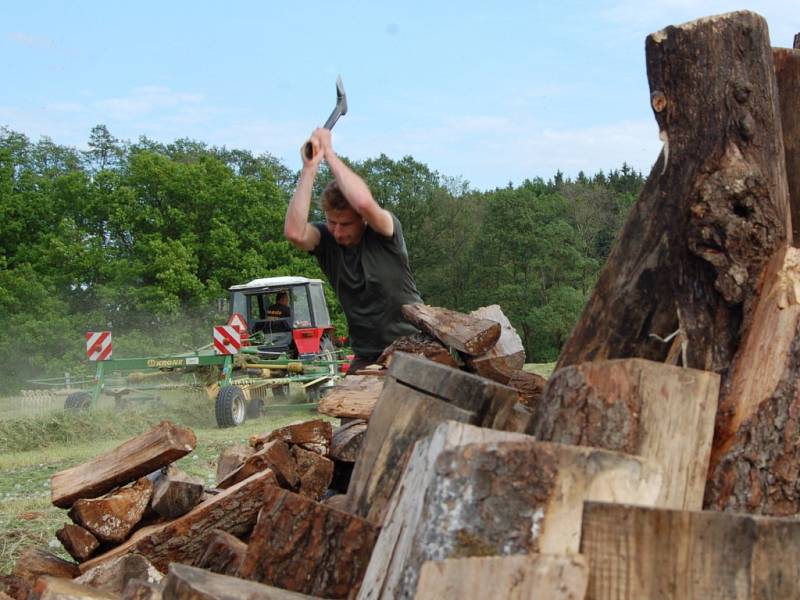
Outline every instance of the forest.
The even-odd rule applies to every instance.
[[[142,136],[135,142],[117,140],[104,124],[90,131],[86,150],[60,145],[45,137],[35,142],[22,133],[0,127],[0,377],[6,392],[22,388],[30,378],[86,370],[84,332],[109,328],[114,334],[114,356],[138,356],[189,350],[209,343],[212,325],[225,323],[224,302],[229,286],[260,277],[287,275],[322,277],[313,257],[293,249],[283,238],[283,217],[298,174],[269,154],[257,155],[245,150],[212,147],[200,141],[181,139],[165,145]],[[398,160],[385,156],[348,162],[367,181],[377,201],[398,216],[404,228],[412,269],[425,303],[467,312],[483,305],[499,304],[521,336],[529,362],[553,361],[576,321],[628,211],[644,184],[642,175],[625,164],[614,170],[569,178],[559,171],[549,179],[534,178],[489,191],[472,189],[467,179],[438,173],[408,155]],[[346,323],[332,291],[327,290],[338,335],[346,335]],[[317,181],[317,193],[330,177],[324,170]]]

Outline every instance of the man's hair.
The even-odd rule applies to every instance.
[[[326,185],[322,193],[320,201],[320,206],[323,211],[326,212],[330,210],[344,210],[352,207],[351,206],[340,189],[335,179]]]

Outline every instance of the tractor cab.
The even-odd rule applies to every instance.
[[[267,357],[287,354],[293,358],[333,351],[333,331],[321,280],[302,277],[286,276],[257,279],[245,284],[231,286],[231,315],[238,313],[245,320],[248,334],[261,355]]]

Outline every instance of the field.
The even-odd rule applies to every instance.
[[[300,408],[267,411],[267,415],[258,419],[248,419],[243,426],[231,429],[218,429],[214,420],[213,402],[200,395],[175,394],[158,402],[134,403],[122,410],[116,410],[111,403],[103,401],[95,410],[77,413],[63,412],[63,398],[40,396],[0,398],[0,576],[9,573],[21,551],[30,546],[44,548],[71,561],[55,537],[55,532],[69,521],[65,511],[50,504],[50,478],[56,472],[80,463],[112,449],[127,439],[145,431],[165,419],[191,428],[198,438],[196,450],[176,463],[186,472],[200,477],[210,485],[214,483],[217,459],[222,449],[236,443],[246,443],[249,435],[266,432],[289,423],[318,417],[315,410]],[[302,401],[303,395],[299,388],[291,390],[294,401]]]
[[[214,484],[217,459],[223,448],[238,443],[246,443],[250,435],[266,432],[290,423],[319,417],[314,409],[300,408],[267,410],[266,417],[248,420],[239,428],[218,429],[214,420],[213,403],[202,394],[175,393],[170,397],[162,397],[160,401],[132,403],[123,409],[116,409],[110,399],[102,399],[98,407],[89,411],[75,413],[63,411],[63,397],[37,394],[0,399],[0,576],[9,573],[21,551],[30,546],[42,547],[69,560],[54,533],[69,521],[65,511],[50,504],[50,478],[56,472],[81,463],[115,447],[124,441],[149,429],[164,419],[192,428],[197,437],[196,450],[176,463],[186,472],[200,477],[210,485]],[[525,370],[549,377],[554,364],[525,364]],[[304,397],[300,388],[292,386],[292,401],[302,402]]]

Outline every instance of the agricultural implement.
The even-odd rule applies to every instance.
[[[169,390],[190,389],[202,390],[215,401],[215,417],[219,427],[239,426],[248,417],[259,417],[263,412],[271,395],[270,408],[288,406],[291,385],[303,387],[308,402],[290,406],[313,406],[335,383],[348,362],[339,359],[333,343],[333,332],[321,281],[299,277],[273,277],[231,287],[231,312],[228,325],[214,328],[214,342],[193,352],[140,358],[112,358],[110,331],[87,335],[87,354],[98,363],[94,379],[72,382],[86,388],[66,396],[65,410],[77,410],[96,405],[101,395],[114,397],[116,407],[122,407],[134,400],[153,398]],[[38,384],[47,384],[47,380],[38,380]]]

